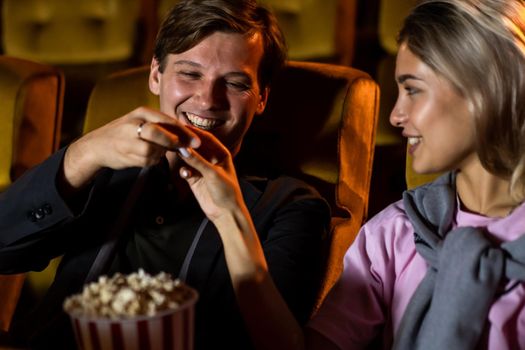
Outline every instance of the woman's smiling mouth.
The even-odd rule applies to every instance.
[[[416,149],[422,140],[422,137],[408,137],[408,142],[409,146],[408,150],[409,154],[413,155]]]
[[[421,139],[421,137],[408,137],[408,141],[409,145],[411,145],[412,146],[417,144],[420,143]]]

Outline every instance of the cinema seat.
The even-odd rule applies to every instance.
[[[64,88],[64,77],[61,71],[48,65],[38,63],[7,56],[0,56],[0,99],[2,106],[0,113],[0,191],[5,190],[13,181],[27,170],[49,156],[58,148],[61,123]],[[0,330],[7,330],[16,305],[25,276],[21,275],[0,275]]]

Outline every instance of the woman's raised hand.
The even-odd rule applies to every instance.
[[[198,136],[201,141],[201,145],[197,150],[193,149],[184,150],[187,152],[186,156],[180,151],[181,159],[187,164],[179,169],[180,175],[187,180],[196,198],[207,217],[212,221],[219,219],[225,213],[230,210],[239,208],[244,209],[244,203],[230,152],[215,136],[208,132],[193,127],[189,127]]]

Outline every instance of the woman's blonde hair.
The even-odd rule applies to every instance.
[[[521,0],[427,0],[421,2],[406,19],[398,37],[398,43],[407,43],[409,49],[435,71],[451,81],[461,94],[472,102],[476,118],[477,136],[477,152],[484,167],[493,174],[509,179],[511,183],[510,190],[514,199],[520,202],[525,201],[525,2]]]

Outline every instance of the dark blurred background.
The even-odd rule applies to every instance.
[[[95,83],[101,78],[115,71],[130,67],[149,64],[156,31],[165,13],[178,0],[0,0],[0,53],[54,65],[62,69],[66,77],[61,145],[68,144],[80,135],[88,97]],[[404,172],[405,166],[405,146],[399,131],[392,128],[388,122],[388,116],[397,95],[393,77],[396,51],[395,36],[402,19],[412,4],[411,0],[261,0],[276,12],[288,42],[290,59],[333,63],[352,66],[368,73],[378,82],[381,90],[381,102],[368,218],[388,204],[398,199],[405,188]]]

